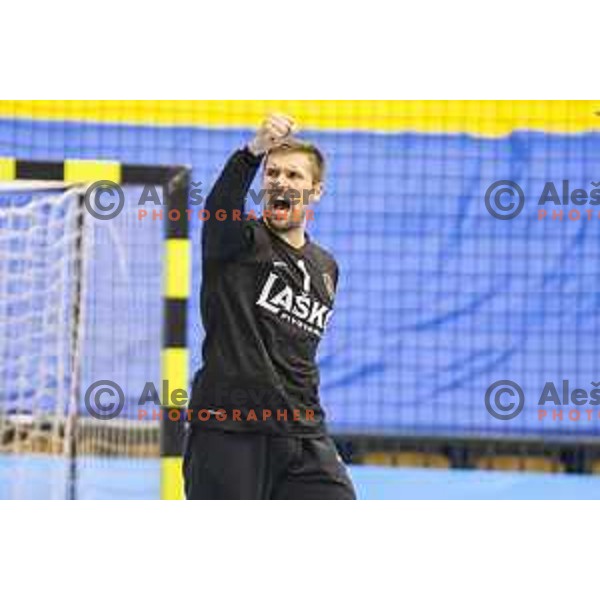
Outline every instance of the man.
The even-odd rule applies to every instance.
[[[234,152],[207,198],[208,217],[202,233],[203,269],[201,310],[205,331],[202,368],[195,375],[190,406],[190,421],[184,457],[185,490],[187,499],[355,499],[355,492],[346,470],[326,430],[318,393],[319,375],[316,360],[317,346],[330,318],[339,272],[334,258],[314,242],[306,232],[307,208],[322,194],[324,161],[317,147],[292,139],[294,124],[288,116],[274,115],[268,117],[246,148]],[[243,211],[245,198],[263,159],[263,219],[248,219]]]

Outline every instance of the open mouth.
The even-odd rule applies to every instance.
[[[282,198],[278,198],[271,201],[271,208],[277,211],[288,211],[291,207],[291,203],[288,199]]]

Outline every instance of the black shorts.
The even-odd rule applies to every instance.
[[[183,471],[186,499],[357,499],[353,485],[330,437],[324,435],[316,438],[282,437],[253,433],[235,433],[212,429],[196,428],[188,429],[184,451]]]

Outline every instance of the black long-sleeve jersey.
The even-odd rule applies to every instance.
[[[193,424],[230,431],[241,431],[303,436],[321,435],[325,432],[324,415],[319,398],[319,372],[316,360],[317,347],[331,317],[338,277],[338,266],[333,257],[307,236],[305,245],[299,249],[294,248],[269,229],[263,220],[248,218],[243,203],[262,160],[245,149],[233,153],[205,202],[208,216],[203,226],[202,239],[203,260],[202,264],[201,313],[205,330],[202,368],[195,374],[190,405],[190,420]]]

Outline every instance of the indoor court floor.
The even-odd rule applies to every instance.
[[[528,473],[520,472],[365,466],[352,466],[350,471],[360,499],[600,499],[600,476],[563,474]],[[155,459],[136,460],[115,458],[93,458],[78,471],[78,499],[158,499],[160,494],[159,485],[159,461]],[[0,499],[18,498],[27,499],[64,498],[66,469],[64,459],[22,455],[2,455],[0,459]]]

